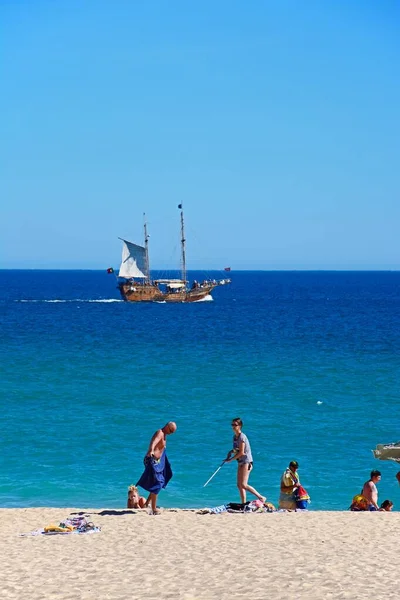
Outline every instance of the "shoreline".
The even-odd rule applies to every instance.
[[[396,552],[400,527],[400,513],[333,511],[312,511],[297,513],[259,513],[200,515],[193,509],[163,509],[160,516],[148,515],[146,510],[111,508],[94,509],[38,507],[34,508],[0,508],[0,563],[3,574],[2,597],[6,600],[25,597],[34,600],[56,597],[61,600],[127,599],[148,600],[163,598],[190,600],[223,600],[251,597],[257,600],[366,598],[380,600],[398,597],[397,573],[400,560]],[[19,536],[75,514],[85,514],[102,531],[91,535]]]

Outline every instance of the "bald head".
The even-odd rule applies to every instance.
[[[171,421],[164,426],[163,430],[166,435],[172,434],[176,431],[177,427],[176,423]]]

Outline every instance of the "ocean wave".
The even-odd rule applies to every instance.
[[[111,298],[113,299],[105,299],[89,300],[85,300],[86,302],[95,303],[120,303],[125,301],[121,299],[117,299]]]
[[[208,295],[201,299],[195,301],[196,303],[199,302],[205,302],[214,301],[213,297],[209,294]]]

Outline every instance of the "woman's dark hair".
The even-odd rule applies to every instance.
[[[235,422],[239,424],[240,427],[244,426],[243,425],[243,423],[241,419],[239,418],[234,418],[233,420],[232,418],[232,423],[236,423]]]
[[[393,502],[389,500],[386,500],[382,502],[381,507],[381,508],[385,509],[386,507],[393,506]]]

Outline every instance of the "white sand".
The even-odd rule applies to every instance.
[[[160,516],[150,516],[145,513],[116,509],[112,515],[101,515],[102,510],[97,509],[86,511],[94,523],[103,529],[98,534],[22,537],[17,535],[63,520],[79,509],[0,509],[0,559],[1,599],[34,600],[47,598],[63,600],[181,599],[185,600],[278,599],[388,599],[400,597],[399,513],[367,513],[329,512],[201,515],[188,511],[163,511]]]

